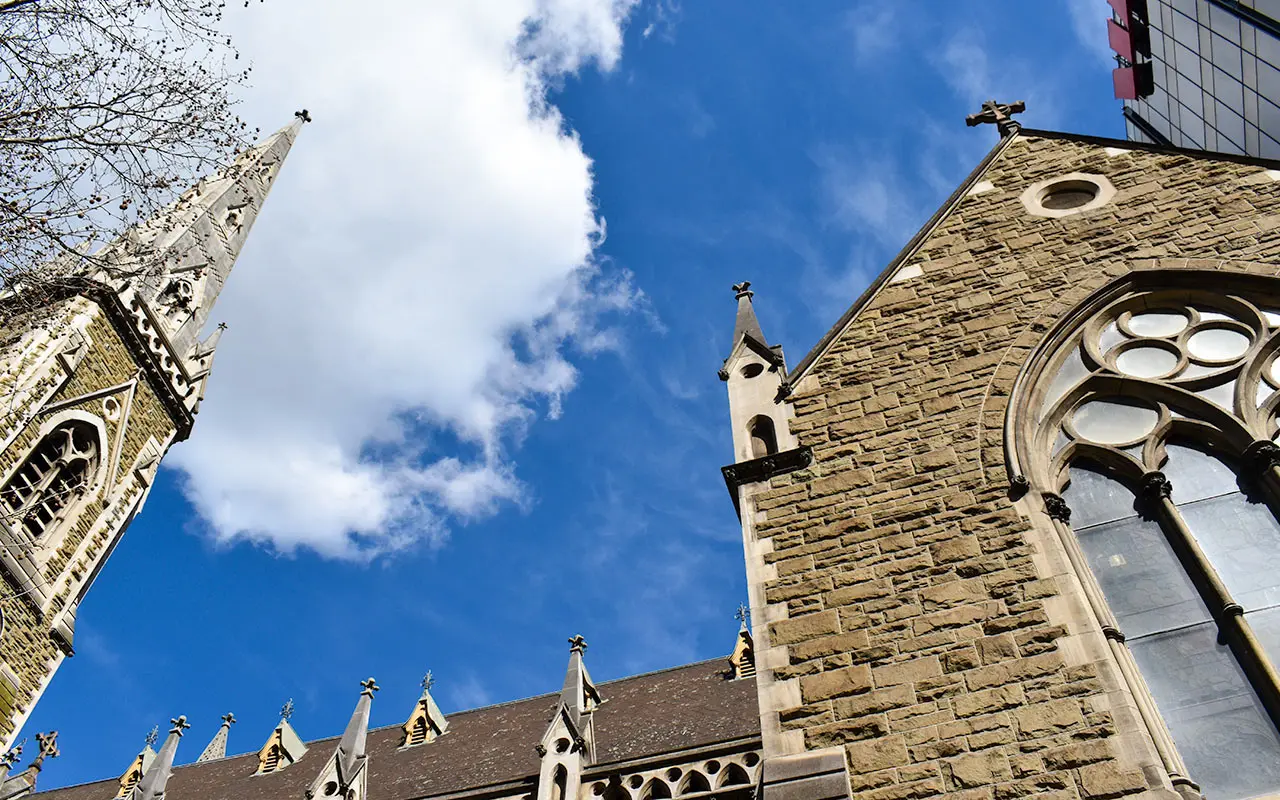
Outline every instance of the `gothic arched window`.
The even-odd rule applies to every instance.
[[[33,541],[41,539],[61,517],[61,512],[75,504],[91,487],[99,462],[99,438],[96,429],[86,422],[72,421],[59,426],[45,436],[22,465],[0,489],[0,509],[11,528],[24,530]]]
[[[1125,676],[1132,676],[1135,698],[1173,782],[1198,784],[1206,796],[1227,800],[1280,792],[1280,469],[1280,432],[1280,283],[1221,274],[1188,273],[1159,288],[1141,288],[1155,276],[1128,279],[1099,294],[1050,337],[1019,380],[1027,389],[1010,410],[1023,419],[1007,429],[1017,441],[1014,465],[1043,496],[1045,509],[1058,523],[1063,545]]]

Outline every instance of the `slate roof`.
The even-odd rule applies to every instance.
[[[546,730],[559,698],[558,692],[450,715],[448,733],[433,742],[401,750],[402,729],[399,724],[368,732],[369,800],[411,800],[536,779],[540,763],[534,749]],[[605,701],[594,713],[597,765],[643,758],[760,736],[755,680],[728,680],[725,659],[719,658],[609,682],[598,686]],[[272,800],[301,797],[335,750],[339,736],[307,743],[308,751],[298,762],[276,773],[256,776],[257,752],[177,767],[167,786],[166,800]],[[35,794],[45,800],[112,800],[119,786],[118,777]]]

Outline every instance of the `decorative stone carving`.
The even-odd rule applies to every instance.
[[[1043,498],[1044,508],[1046,512],[1051,518],[1059,521],[1065,524],[1070,524],[1071,510],[1067,504],[1060,496],[1050,493],[1044,493]]]

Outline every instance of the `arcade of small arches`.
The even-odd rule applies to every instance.
[[[580,800],[665,800],[669,798],[736,798],[749,796],[755,789],[761,757],[757,750],[744,753],[708,758],[687,764],[620,773],[592,778],[589,774],[584,776]]]
[[[1280,361],[1280,280],[1191,272],[1174,276],[1147,275],[1123,280],[1096,294],[1054,331],[1024,369],[1010,407],[1011,463],[1024,490],[1037,490],[1129,687],[1159,756],[1175,787],[1231,800],[1280,790],[1280,570],[1275,569],[1280,545]]]

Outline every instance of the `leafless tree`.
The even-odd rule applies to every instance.
[[[0,0],[0,283],[37,286],[84,265],[92,250],[167,203],[194,176],[226,163],[253,135],[235,113],[231,91],[248,77],[248,69],[220,27],[225,4],[219,0]],[[115,263],[116,270],[145,269],[142,257],[135,264]]]

